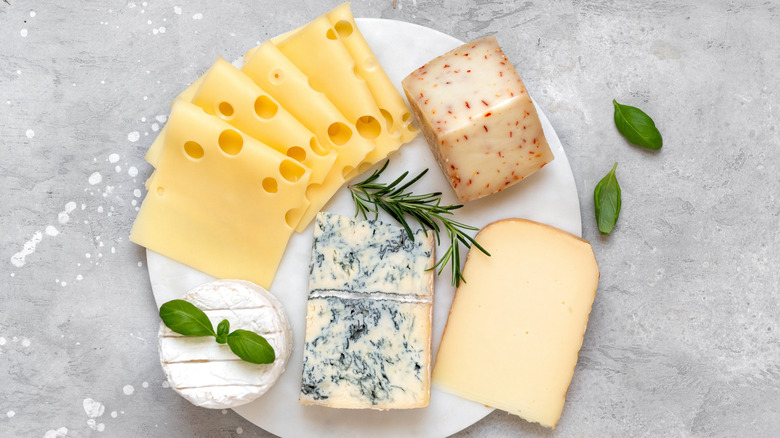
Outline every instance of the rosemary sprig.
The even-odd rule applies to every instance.
[[[369,213],[373,213],[376,220],[380,209],[384,211],[401,224],[411,239],[414,240],[414,235],[406,218],[408,214],[425,230],[433,230],[438,244],[442,230],[446,232],[451,244],[433,268],[439,276],[449,262],[451,264],[452,284],[457,287],[461,281],[465,281],[460,268],[460,243],[469,249],[472,244],[483,253],[490,256],[488,252],[473,239],[466,231],[475,231],[479,229],[451,219],[452,211],[459,209],[463,205],[441,205],[441,192],[418,195],[404,191],[427,174],[428,168],[404,184],[409,172],[405,172],[391,183],[381,183],[375,182],[389,165],[389,159],[382,167],[363,181],[349,186],[350,192],[357,209],[356,216],[362,215],[367,220]]]

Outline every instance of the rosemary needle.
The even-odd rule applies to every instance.
[[[405,183],[404,181],[410,172],[405,172],[389,184],[375,182],[389,165],[389,159],[380,169],[375,171],[364,181],[348,186],[356,206],[356,216],[362,215],[366,220],[371,212],[377,219],[380,208],[401,224],[410,238],[414,241],[414,235],[405,216],[410,216],[425,230],[433,230],[438,244],[442,230],[446,232],[450,245],[433,268],[439,276],[449,262],[451,264],[452,280],[453,286],[459,286],[460,281],[464,281],[460,267],[460,243],[469,248],[473,245],[487,256],[491,255],[471,237],[465,232],[479,229],[451,219],[452,211],[461,208],[463,205],[441,205],[441,192],[418,195],[405,191],[427,173],[428,168]]]

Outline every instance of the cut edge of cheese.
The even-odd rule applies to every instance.
[[[590,243],[579,237],[545,224],[525,219],[505,219],[486,225],[474,239],[491,253],[490,258],[478,251],[470,250],[463,272],[466,280],[456,292],[434,367],[432,379],[434,386],[445,391],[519,416],[528,421],[555,428],[563,409],[566,395],[573,376],[599,280],[598,265]],[[536,286],[533,277],[561,273],[568,269],[576,271],[578,279],[548,278],[548,294],[544,295],[519,288]],[[561,253],[561,247],[570,249],[575,254],[567,256]],[[509,239],[506,227],[517,234],[516,239]],[[566,346],[556,349],[544,342]]]

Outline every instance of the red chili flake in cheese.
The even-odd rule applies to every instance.
[[[518,182],[554,159],[545,138],[536,110],[513,66],[507,61],[494,36],[479,39],[434,59],[405,78],[402,83],[411,106],[438,162],[459,200],[464,202],[489,195]],[[523,145],[530,142],[538,147],[528,154],[523,153]],[[460,175],[471,175],[467,184],[460,184]],[[487,127],[486,117],[491,117],[491,126]],[[482,102],[482,106],[469,104],[474,101]],[[491,135],[481,135],[483,129]],[[445,83],[448,87],[436,87]]]

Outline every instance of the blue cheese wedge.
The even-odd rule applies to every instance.
[[[241,329],[253,331],[264,337],[275,350],[276,360],[269,364],[255,364],[243,361],[232,352],[227,344],[217,344],[213,337],[190,337],[177,334],[161,323],[159,333],[159,351],[161,364],[171,387],[190,402],[198,406],[216,409],[232,408],[253,401],[270,389],[282,374],[292,349],[292,340],[290,328],[285,312],[278,300],[266,290],[248,281],[234,280],[219,280],[196,287],[183,298],[203,310],[215,327],[224,319],[229,320],[231,330]]]
[[[407,409],[427,406],[430,398],[431,327],[433,290],[434,236],[419,230],[412,241],[403,228],[374,221],[357,221],[338,215],[321,213],[316,217],[309,288],[302,382],[299,403],[351,409]]]

